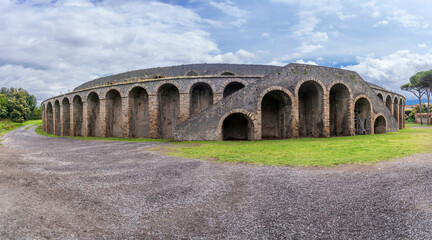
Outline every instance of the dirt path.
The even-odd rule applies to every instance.
[[[289,238],[308,239],[313,238],[432,239],[432,155],[423,155],[405,158],[392,162],[385,162],[371,166],[346,166],[332,169],[275,167],[219,163],[169,157],[145,151],[161,143],[138,143],[86,141],[38,136],[33,130],[21,128],[6,135],[0,147],[0,239],[203,239],[264,239]]]

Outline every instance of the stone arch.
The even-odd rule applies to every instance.
[[[159,114],[159,137],[166,139],[173,138],[174,134],[174,129],[177,124],[179,119],[180,107],[180,93],[178,88],[174,85],[170,83],[166,83],[161,86],[158,90]]]
[[[62,130],[63,128],[62,136],[70,136],[70,130],[71,126],[70,117],[70,102],[68,98],[66,97],[64,97],[62,103]]]
[[[380,93],[377,94],[377,95],[379,99],[383,102],[384,102],[384,99],[382,94]]]
[[[386,128],[387,126],[387,122],[385,118],[382,114],[380,114],[375,118],[374,125],[374,134],[380,134],[385,133],[387,132]]]
[[[116,87],[111,87],[107,88],[104,88],[101,93],[100,96],[105,97],[105,99],[106,99],[109,93],[110,92],[114,91],[118,92],[121,98],[125,97],[125,95],[121,89]]]
[[[54,120],[53,113],[53,107],[51,102],[49,102],[48,101],[46,110],[47,126],[47,132],[51,134],[54,134],[54,123],[53,118]]]
[[[403,129],[403,123],[405,115],[403,104],[403,102],[402,98],[400,98],[399,105],[399,129]]]
[[[242,83],[238,81],[233,81],[229,83],[224,87],[223,94],[223,98],[225,98],[234,93],[245,87],[245,84]]]
[[[190,89],[190,115],[191,117],[210,107],[213,103],[213,91],[210,85],[204,82],[196,82]]]
[[[186,93],[182,87],[183,86],[180,86],[178,82],[174,81],[159,81],[161,82],[152,89],[154,95],[158,95],[160,90],[163,87],[161,86],[168,85],[166,84],[172,85],[176,87],[179,93],[179,94],[184,93]],[[152,95],[152,92],[151,94],[149,89],[148,92],[149,90],[148,94],[151,95]]]
[[[82,132],[83,116],[83,103],[81,98],[79,95],[75,95],[73,99],[73,122],[74,128],[73,126],[74,131],[73,135],[76,136],[82,136]]]
[[[385,104],[388,109],[389,109],[390,113],[392,113],[392,99],[390,94],[389,93],[386,97],[386,99]]]
[[[350,105],[351,93],[349,89],[345,84],[341,83],[336,83],[330,88],[329,93],[330,118],[330,136],[350,136]]]
[[[92,137],[96,136],[99,137],[101,136],[100,119],[100,100],[98,95],[96,92],[92,92],[88,95],[87,102],[87,113],[88,123],[87,127],[88,131],[88,136]]]
[[[129,123],[130,129],[129,133],[132,138],[149,138],[149,99],[147,91],[142,87],[137,86],[131,89],[129,93]]]
[[[299,137],[322,137],[324,134],[324,87],[318,82],[314,80],[308,80],[302,82],[299,86],[297,92],[298,101],[298,105],[299,123],[301,123],[299,126]]]
[[[393,115],[396,121],[399,122],[398,109],[398,98],[395,96],[393,104]]]
[[[273,139],[290,138],[292,135],[292,95],[288,94],[288,91],[282,88],[278,89],[271,88],[272,90],[265,92],[260,99],[259,104],[259,109],[261,113],[261,129],[262,139]]]
[[[371,124],[372,108],[370,100],[365,96],[360,96],[356,98],[354,106],[354,118],[355,134],[359,135],[370,134],[371,132]]]
[[[199,74],[195,71],[191,70],[187,72],[186,75],[187,76],[198,76]]]
[[[106,119],[106,137],[122,137],[122,100],[120,92],[115,89],[112,89],[107,92],[105,97]]]
[[[253,122],[249,116],[241,112],[234,112],[225,117],[222,121],[222,140],[253,140],[254,128]]]
[[[59,100],[55,100],[54,106],[55,122],[54,120],[55,129],[54,127],[55,132],[55,136],[56,135],[60,136],[61,134],[61,123],[60,118],[61,120],[60,113],[60,105]]]

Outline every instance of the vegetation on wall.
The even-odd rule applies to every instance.
[[[25,90],[21,88],[6,88],[4,87],[0,89],[0,119],[9,118],[14,122],[23,122],[27,120],[41,119],[41,111],[40,107],[37,107],[37,102],[35,96],[31,95]]]

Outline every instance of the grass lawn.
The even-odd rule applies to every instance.
[[[0,137],[4,136],[4,134],[13,130],[20,127],[30,125],[37,125],[42,124],[42,120],[32,120],[26,121],[22,123],[17,123],[13,122],[9,119],[0,119]]]
[[[147,142],[171,142],[171,144],[158,147],[152,150],[159,151],[171,156],[201,159],[208,159],[227,162],[244,162],[256,164],[275,165],[304,166],[333,166],[343,164],[368,164],[414,154],[432,152],[432,128],[416,128],[417,124],[407,124],[407,128],[393,133],[326,138],[312,138],[277,140],[255,141],[205,141],[183,142],[172,142],[173,140],[153,139],[136,139],[87,137],[65,137],[67,138],[89,140],[116,141]],[[59,137],[54,135],[43,132],[41,126],[37,126],[36,132],[41,135],[52,137]]]
[[[174,140],[161,139],[141,138],[128,138],[110,137],[106,138],[96,137],[84,137],[78,136],[74,137],[68,136],[64,136],[64,137],[51,134],[42,131],[42,127],[40,124],[35,130],[37,134],[46,136],[51,137],[58,137],[76,139],[85,140],[89,140],[108,141],[116,141],[135,142],[169,142]]]
[[[245,162],[257,164],[274,165],[309,166],[332,166],[342,164],[374,163],[378,161],[400,157],[418,153],[432,152],[432,128],[415,128],[407,127],[407,128],[394,133],[327,138],[315,138],[260,141],[215,142],[207,141],[173,143],[169,149],[162,147],[168,155],[182,157],[204,159],[214,159],[219,161],[232,162]]]

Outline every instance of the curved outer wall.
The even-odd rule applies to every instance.
[[[298,93],[302,82],[314,80],[315,85],[322,88],[321,104],[319,109],[322,114],[322,128],[320,133],[322,137],[330,137],[330,114],[329,99],[330,89],[333,84],[340,83],[345,85],[349,90],[349,114],[348,119],[350,128],[349,135],[353,135],[355,130],[354,123],[354,109],[355,101],[359,98],[366,98],[371,103],[370,124],[372,128],[368,130],[373,133],[373,123],[378,116],[384,116],[386,123],[386,131],[396,131],[405,125],[394,118],[395,113],[388,109],[382,101],[377,97],[377,93],[383,94],[384,98],[388,95],[392,97],[392,102],[398,101],[403,104],[392,109],[404,109],[405,99],[401,96],[374,85],[368,85],[357,73],[345,70],[298,64],[290,64],[284,67],[257,65],[212,64],[195,64],[170,67],[149,69],[125,73],[94,80],[77,87],[73,92],[45,100],[42,104],[43,111],[43,127],[44,131],[62,126],[58,134],[63,135],[67,134],[74,135],[89,136],[90,131],[97,132],[97,136],[106,137],[113,129],[108,120],[112,114],[112,105],[107,98],[107,94],[111,89],[119,93],[120,97],[116,107],[116,118],[121,122],[118,136],[131,137],[135,135],[131,131],[130,123],[135,121],[130,118],[137,112],[145,115],[137,119],[147,119],[146,136],[153,138],[161,138],[161,130],[159,125],[161,121],[160,102],[160,90],[169,84],[178,89],[179,101],[176,126],[172,126],[175,140],[222,140],[222,128],[223,120],[232,113],[239,113],[247,119],[252,130],[248,139],[258,140],[262,137],[261,126],[261,102],[266,92],[277,91],[287,97],[289,104],[289,113],[286,114],[289,118],[286,136],[299,137],[299,102]],[[211,90],[213,104],[207,109],[194,115],[192,110],[191,97],[193,87],[197,82]],[[131,104],[137,101],[129,99],[135,95],[129,93],[138,87],[142,88],[146,95],[141,98],[145,105],[144,110],[137,111],[138,104]],[[89,122],[93,104],[88,97],[96,94],[99,99],[97,124]],[[223,99],[223,93],[227,85],[233,82],[244,84],[244,88]],[[53,118],[49,124],[50,116],[59,116],[60,119]],[[98,126],[98,130],[89,129],[91,126]],[[62,106],[54,108],[56,101]],[[81,99],[78,104],[73,99]],[[223,74],[228,72],[235,75]],[[62,103],[69,103],[66,107]],[[395,114],[402,114],[400,110]],[[78,122],[79,128],[75,127]]]

